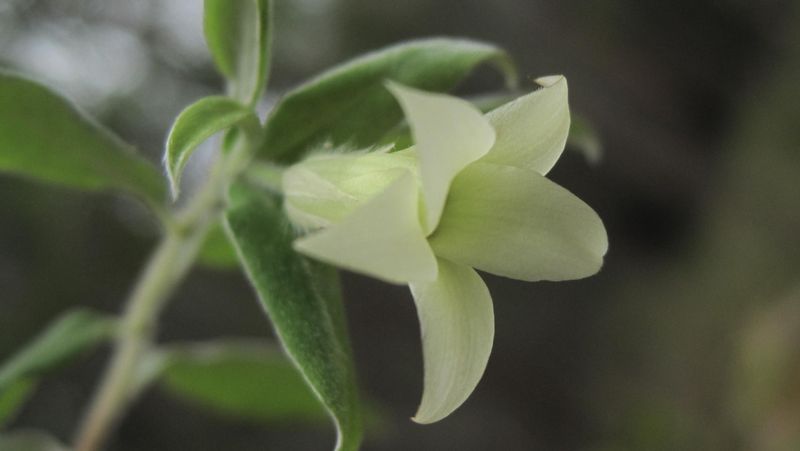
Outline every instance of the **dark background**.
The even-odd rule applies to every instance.
[[[422,374],[418,324],[408,290],[349,274],[345,279],[347,306],[362,390],[384,415],[365,443],[364,450],[800,450],[800,26],[798,2],[725,0],[464,1],[278,0],[273,76],[264,109],[282,92],[322,69],[360,53],[410,38],[437,35],[462,36],[494,42],[512,53],[524,79],[562,72],[569,79],[571,108],[597,127],[605,151],[599,165],[589,165],[579,152],[567,152],[550,176],[595,208],[606,223],[611,247],[602,273],[589,279],[563,283],[526,283],[486,276],[495,304],[497,336],[485,378],[464,406],[439,424],[420,426],[410,422],[421,394]],[[223,82],[213,69],[202,38],[201,0],[6,0],[0,4],[0,64],[37,76],[61,89],[157,163],[171,119],[190,101],[220,91]],[[139,206],[115,197],[62,190],[4,176],[0,180],[0,358],[4,358],[64,309],[80,304],[116,313],[157,234]],[[333,436],[330,425],[264,424],[237,421],[193,408],[155,389],[135,404],[112,442],[110,450],[298,450],[331,448]],[[237,271],[194,270],[161,320],[162,341],[270,335],[271,331],[243,277]],[[11,426],[43,428],[68,441],[108,354],[106,348],[48,379]],[[485,69],[462,86],[462,94],[498,88],[500,78]]]

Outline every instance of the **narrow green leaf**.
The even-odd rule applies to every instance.
[[[337,273],[334,269],[308,260],[296,253],[292,247],[294,234],[281,208],[267,196],[241,184],[231,190],[231,205],[226,215],[227,223],[246,271],[285,349],[316,394],[328,410],[337,426],[337,450],[354,450],[358,448],[363,434],[355,377]]]
[[[0,429],[10,422],[35,389],[36,383],[33,379],[22,378],[15,381],[5,390],[0,390]]]
[[[35,378],[44,372],[65,362],[82,352],[108,339],[114,333],[116,322],[108,317],[88,310],[79,309],[67,312],[52,323],[39,336],[9,359],[0,369],[0,397],[20,379]]]
[[[260,96],[267,82],[271,51],[271,23],[272,17],[271,0],[205,0],[204,27],[206,40],[216,66],[228,80],[231,96],[249,105],[254,104]]]
[[[19,430],[0,433],[0,451],[68,451],[68,448],[46,433],[33,430]]]
[[[9,172],[45,181],[88,190],[116,189],[133,193],[155,203],[163,203],[164,187],[163,177],[153,165],[134,153],[133,148],[84,114],[75,106],[45,86],[23,77],[5,72],[0,72],[0,172]]]
[[[598,164],[602,158],[603,154],[602,142],[596,129],[586,118],[573,114],[567,142],[567,148],[572,149],[581,153],[590,165]]]
[[[245,124],[249,127],[253,128],[257,127],[258,120],[253,111],[238,102],[226,97],[218,96],[210,96],[202,99],[185,108],[176,119],[168,135],[164,160],[174,199],[178,197],[181,174],[189,158],[195,149],[204,141],[216,133],[223,131],[239,124]]]
[[[516,85],[516,74],[510,59],[502,50],[490,45],[473,41],[439,38],[405,43],[368,54],[332,69],[291,91],[275,107],[267,123],[266,136],[259,155],[287,162],[296,161],[313,146],[327,144],[334,146],[348,144],[356,148],[363,148],[374,144],[402,120],[402,111],[384,85],[385,80],[392,80],[408,86],[431,91],[448,91],[481,63],[492,63],[503,72],[509,85]]]
[[[198,263],[210,268],[219,269],[229,269],[239,267],[239,262],[238,257],[234,248],[221,224],[217,224],[210,229],[206,239],[198,254]]]
[[[169,348],[166,352],[167,363],[160,381],[162,387],[177,396],[224,414],[260,421],[278,421],[285,420],[318,421],[326,418],[326,412],[293,364],[276,348],[259,342],[226,341],[204,344],[196,344]]]

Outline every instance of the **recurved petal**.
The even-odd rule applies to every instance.
[[[487,119],[473,106],[464,100],[445,95],[429,93],[400,85],[392,82],[387,82],[387,87],[398,100],[410,125],[419,157],[425,210],[424,222],[426,233],[431,233],[438,224],[451,182],[464,167],[486,154],[494,144],[495,134]]]
[[[421,228],[418,216],[418,191],[413,176],[408,171],[397,169],[403,173],[383,192],[334,225],[296,241],[295,249],[304,254],[335,266],[372,276],[391,283],[406,283],[410,281],[430,281],[435,279],[437,274],[436,260]]]
[[[424,388],[421,404],[413,420],[419,423],[432,423],[447,416],[464,402],[473,391],[485,370],[493,343],[494,331],[493,307],[489,291],[474,269],[439,258],[439,278],[431,283],[412,283],[410,287],[415,301],[421,328],[424,359]]]
[[[493,149],[480,161],[510,165],[533,170],[544,175],[554,166],[564,149],[570,126],[570,116],[568,104],[568,91],[566,78],[562,76],[550,76],[537,79],[542,88],[499,107],[486,115],[496,134],[496,140]]]
[[[606,231],[600,218],[589,206],[568,191],[534,171],[507,166],[476,162],[464,170],[454,181],[439,227],[429,239],[436,255],[494,274],[527,281],[576,279],[589,276],[599,271],[608,246]]]

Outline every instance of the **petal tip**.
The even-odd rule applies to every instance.
[[[536,83],[545,88],[551,87],[563,81],[565,82],[566,78],[562,75],[550,75],[548,76],[543,76],[536,79],[535,80]]]
[[[432,418],[425,417],[419,414],[414,414],[416,415],[410,418],[413,422],[421,425],[425,425],[434,423],[442,419],[443,418],[434,419],[430,419]]]

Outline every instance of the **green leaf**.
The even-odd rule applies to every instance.
[[[210,230],[206,237],[205,241],[200,250],[198,256],[198,263],[210,268],[219,269],[229,269],[239,267],[239,262],[237,254],[223,228],[221,224],[216,224]]]
[[[602,158],[603,154],[602,143],[599,134],[593,125],[583,117],[573,114],[566,147],[575,150],[581,153],[590,165],[598,164]]]
[[[266,85],[271,54],[271,27],[272,13],[271,2],[267,0],[205,0],[204,30],[207,43],[213,59],[218,69],[228,80],[231,97],[251,105],[257,101]]]
[[[67,312],[48,326],[46,330],[6,362],[0,369],[0,397],[5,396],[5,392],[21,379],[36,378],[44,372],[65,362],[82,352],[108,339],[114,332],[116,323],[113,319],[88,310],[80,309]]]
[[[36,384],[32,379],[18,379],[10,385],[7,389],[0,391],[0,428],[9,423],[32,393],[35,388]]]
[[[21,431],[5,432],[0,434],[0,451],[68,451],[68,448],[57,441],[46,433],[32,430],[19,430]]]
[[[201,143],[215,134],[237,125],[242,124],[252,129],[258,128],[258,119],[252,111],[238,102],[222,96],[210,96],[202,99],[185,108],[176,119],[168,136],[164,160],[171,186],[173,197],[177,198],[179,191],[179,185],[182,172],[191,154]]]
[[[162,387],[180,397],[225,414],[261,421],[291,420],[318,421],[326,418],[326,412],[293,364],[275,347],[256,342],[233,342],[229,341],[169,348],[167,352],[167,363],[160,381]]]
[[[226,215],[227,223],[246,271],[285,349],[333,418],[338,434],[336,450],[356,450],[362,439],[361,415],[337,272],[331,268],[308,260],[296,253],[292,247],[294,234],[281,208],[270,198],[245,185],[238,184],[231,191],[231,205]]]
[[[133,148],[81,112],[72,104],[45,86],[25,78],[5,72],[0,72],[0,171],[18,174],[40,180],[88,190],[114,189],[130,192],[152,202],[162,203],[164,194],[164,181],[158,170],[148,162],[134,153]]]
[[[325,144],[335,146],[346,144],[361,149],[374,144],[402,120],[402,111],[384,85],[386,79],[428,91],[448,91],[481,63],[492,62],[505,74],[509,85],[516,84],[516,75],[509,57],[501,50],[493,46],[473,41],[440,38],[408,42],[368,54],[332,69],[291,91],[276,105],[267,124],[265,140],[261,148],[261,156],[285,162],[295,162],[314,146]]]

